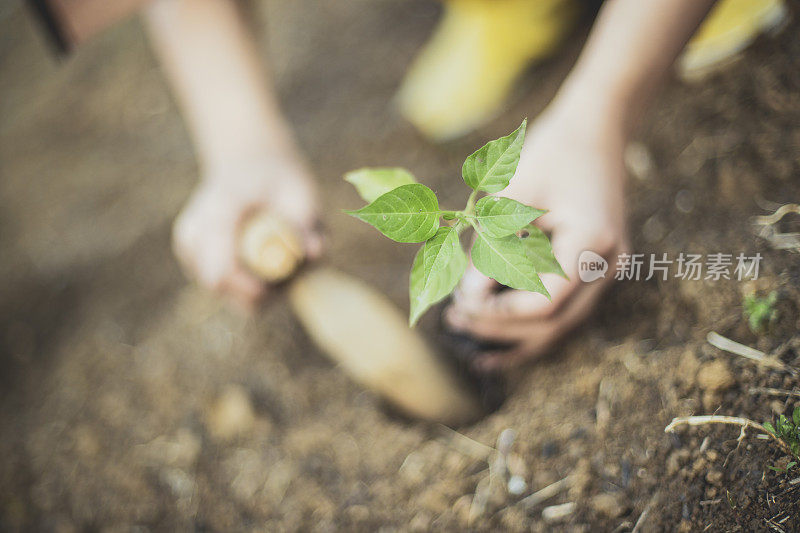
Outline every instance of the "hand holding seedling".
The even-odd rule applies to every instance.
[[[626,0],[605,5],[578,62],[560,89],[553,108],[566,109],[567,113],[548,112],[549,120],[539,119],[517,174],[505,196],[524,204],[531,202],[551,209],[542,224],[552,230],[555,253],[572,271],[575,266],[573,251],[579,248],[606,250],[611,256],[625,244],[625,234],[622,222],[621,164],[625,133],[663,80],[672,64],[714,0]],[[203,184],[185,209],[175,230],[177,252],[193,276],[246,302],[252,302],[262,291],[261,285],[238,266],[234,252],[234,229],[249,209],[262,207],[279,209],[282,204],[263,188],[250,198],[224,186],[230,176],[240,175],[258,180],[258,176],[272,174],[271,164],[244,174],[226,165],[291,151],[292,141],[264,66],[249,35],[244,19],[231,2],[161,2],[151,2],[146,19],[154,44],[186,116],[204,173],[214,177]],[[569,281],[544,281],[554,300],[551,305],[538,295],[523,293],[494,294],[495,285],[478,273],[483,271],[479,252],[489,241],[479,236],[472,254],[477,270],[468,269],[449,317],[451,324],[483,338],[510,341],[519,347],[501,358],[486,355],[487,366],[506,364],[542,350],[586,314],[598,296],[600,283],[582,287],[572,274]],[[473,202],[466,211],[441,214],[453,217],[440,236],[442,247],[454,251],[448,276],[422,276],[422,291],[412,312],[422,313],[434,295],[450,292],[449,283],[460,276],[461,254],[452,246],[454,239],[446,228],[454,228],[456,234],[475,223],[477,204]],[[434,271],[441,265],[435,241],[420,256],[421,272]],[[314,209],[306,186],[296,198],[285,203],[287,213],[300,219],[293,207]],[[299,221],[309,250],[315,248],[311,216]],[[543,292],[529,276],[524,289]],[[271,186],[281,189],[284,179],[276,177]],[[448,284],[429,283],[447,278]],[[503,282],[502,272],[491,270]],[[209,244],[199,242],[207,233]]]
[[[566,277],[544,274],[543,279],[552,301],[524,291],[498,291],[496,283],[475,268],[468,268],[460,287],[455,291],[454,302],[446,313],[447,322],[457,330],[464,330],[481,339],[514,345],[512,350],[483,354],[475,363],[485,369],[507,366],[542,352],[589,314],[613,275],[616,256],[627,248],[623,187],[625,175],[622,153],[625,143],[621,128],[608,122],[587,120],[591,114],[573,106],[562,106],[557,102],[532,125],[515,176],[503,194],[521,203],[532,203],[548,210],[547,215],[536,221],[537,225],[551,234],[554,254],[566,271]],[[578,274],[578,257],[583,250],[592,250],[609,260],[609,275],[591,283],[583,283]]]
[[[507,366],[540,353],[587,315],[606,284],[599,280],[589,284],[580,283],[577,273],[577,250],[590,249],[613,260],[627,245],[624,211],[623,183],[624,179],[623,152],[630,131],[667,75],[674,60],[712,5],[714,0],[655,0],[651,1],[622,0],[605,3],[581,56],[548,108],[536,122],[523,153],[517,174],[504,194],[523,203],[533,201],[550,212],[538,224],[552,231],[553,251],[567,270],[569,281],[545,276],[544,281],[552,297],[552,303],[532,294],[519,292],[495,293],[496,285],[473,270],[466,273],[447,318],[453,327],[467,330],[477,337],[516,344],[512,351],[485,354],[476,364],[485,369]],[[610,261],[609,270],[613,272],[615,265]]]
[[[418,183],[410,173],[402,169],[363,169],[349,173],[345,178],[355,185],[362,198],[370,203],[361,209],[347,213],[372,225],[386,236],[398,242],[424,244],[415,257],[410,273],[410,323],[412,327],[427,309],[451,293],[465,272],[468,259],[461,245],[460,236],[467,227],[476,231],[471,250],[473,264],[482,273],[509,287],[549,295],[541,281],[538,273],[564,274],[553,254],[544,232],[530,224],[544,212],[511,199],[497,196],[478,197],[479,193],[498,193],[506,188],[517,167],[525,136],[526,120],[519,128],[507,136],[490,142],[468,157],[462,167],[463,180],[473,190],[464,209],[456,211],[441,208],[434,192],[424,185]]]

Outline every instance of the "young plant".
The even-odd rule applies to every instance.
[[[791,452],[795,459],[800,459],[800,406],[796,406],[794,410],[791,419],[782,414],[779,416],[774,425],[769,422],[764,422],[764,428],[786,444]]]
[[[768,325],[777,319],[778,312],[775,306],[778,299],[778,295],[776,291],[772,291],[766,298],[761,298],[753,294],[746,295],[743,301],[743,310],[745,315],[748,320],[748,324],[751,331],[756,334],[763,333]]]
[[[775,472],[780,474],[784,474],[788,472],[797,465],[797,461],[789,461],[785,463],[785,466],[778,465],[774,466],[770,465],[767,465],[767,468]]]
[[[470,228],[476,231],[470,254],[475,267],[485,275],[508,287],[540,293],[550,298],[539,277],[539,273],[553,273],[567,277],[554,256],[547,236],[531,222],[546,212],[497,195],[478,198],[480,193],[498,193],[507,187],[516,170],[524,140],[527,120],[513,132],[506,136],[488,143],[468,157],[462,167],[463,180],[472,190],[463,211],[442,209],[434,192],[416,180],[407,170],[399,168],[367,168],[353,171],[345,175],[368,205],[347,213],[373,226],[390,239],[403,243],[424,243],[414,259],[410,275],[410,311],[409,322],[412,327],[428,308],[442,300],[452,292],[464,273],[468,260],[461,243],[461,233]]]

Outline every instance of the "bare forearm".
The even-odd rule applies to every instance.
[[[160,58],[191,131],[201,164],[209,174],[232,159],[293,154],[294,146],[289,130],[282,117],[275,97],[251,36],[234,0],[155,0],[144,14],[156,53]]]
[[[564,84],[557,99],[593,112],[599,120],[616,120],[626,129],[634,123],[654,93],[665,80],[671,66],[715,2],[715,0],[608,0],[604,4],[582,54],[572,72]]]

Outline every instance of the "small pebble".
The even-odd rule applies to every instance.
[[[624,163],[629,172],[636,178],[640,180],[646,180],[650,177],[654,165],[648,148],[642,142],[631,142],[626,147],[624,153]]]
[[[663,239],[669,229],[658,215],[654,215],[646,220],[642,228],[642,235],[647,242],[651,243],[655,243]],[[656,253],[656,259],[660,259]],[[656,271],[656,275],[658,275],[658,271]]]
[[[227,440],[245,433],[253,427],[255,418],[250,398],[246,390],[239,385],[228,385],[218,397],[209,411],[207,417],[207,427],[213,438],[221,440]]]
[[[681,469],[683,465],[687,463],[691,456],[689,449],[679,449],[670,454],[666,462],[667,475],[671,476],[675,475]]]
[[[510,451],[516,438],[516,431],[511,428],[507,428],[502,431],[498,437],[497,442],[497,448],[500,453],[506,456]]]
[[[783,414],[785,410],[785,406],[783,401],[775,400],[774,400],[769,404],[772,411],[777,415]]]
[[[574,502],[570,502],[562,504],[550,506],[543,509],[542,512],[542,518],[547,522],[555,522],[560,521],[568,517],[575,511],[576,505]]]
[[[707,482],[713,485],[720,485],[722,481],[724,476],[722,471],[716,470],[712,470],[707,473],[706,478]]]
[[[187,498],[191,497],[195,490],[195,482],[193,477],[182,470],[177,468],[166,468],[160,471],[160,479],[164,485],[168,487],[174,496],[178,498]]]
[[[705,391],[712,393],[721,392],[731,387],[735,382],[734,378],[725,362],[719,359],[704,363],[701,365],[697,375],[697,381],[700,387]]]
[[[509,493],[513,495],[521,495],[526,491],[527,487],[527,483],[522,477],[517,475],[512,475],[509,480],[507,486]]]
[[[695,202],[693,193],[689,190],[683,189],[676,194],[675,200],[675,204],[678,210],[683,213],[691,213],[694,208]]]
[[[592,509],[599,514],[608,518],[616,518],[622,515],[625,511],[624,506],[620,503],[619,499],[616,495],[608,493],[602,493],[592,497],[590,504]]]

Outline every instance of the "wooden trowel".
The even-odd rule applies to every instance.
[[[288,281],[289,303],[306,331],[321,351],[338,363],[356,382],[380,395],[405,414],[411,417],[453,425],[463,424],[474,420],[482,414],[481,404],[477,397],[417,332],[409,327],[405,315],[381,293],[354,277],[325,266],[301,267],[303,257],[301,241],[290,225],[269,214],[257,213],[244,224],[239,243],[240,258],[246,266],[262,279],[271,283]]]

